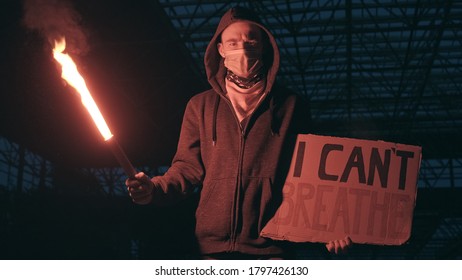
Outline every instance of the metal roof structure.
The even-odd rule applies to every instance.
[[[343,1],[187,1],[161,0],[162,6],[199,66],[203,68],[203,58],[206,46],[214,31],[221,16],[226,10],[235,5],[247,6],[257,11],[263,22],[275,36],[279,45],[281,54],[280,80],[295,91],[306,96],[310,100],[313,119],[318,123],[320,133],[335,135],[391,141],[422,145],[427,158],[461,158],[462,151],[457,142],[462,139],[462,28],[462,3],[458,1],[358,1],[351,0]]]
[[[222,14],[231,7],[239,5],[254,9],[277,40],[281,55],[279,81],[308,99],[317,134],[387,141],[422,146],[423,156],[418,185],[419,189],[411,240],[401,247],[387,247],[358,245],[348,258],[359,259],[460,259],[462,255],[462,76],[462,1],[398,0],[372,1],[357,0],[259,1],[120,0],[116,1],[76,1],[76,6],[95,39],[91,53],[81,61],[99,100],[108,105],[102,110],[111,119],[121,142],[138,167],[153,175],[164,172],[164,163],[174,152],[182,112],[188,97],[207,87],[202,58]],[[119,188],[125,177],[102,144],[95,139],[98,135],[81,123],[83,115],[77,108],[81,105],[72,97],[65,97],[58,74],[48,73],[51,63],[45,56],[49,54],[36,46],[41,42],[29,34],[24,34],[14,18],[22,16],[15,0],[3,2],[14,11],[3,9],[7,44],[2,45],[2,112],[0,142],[0,200],[7,203],[0,204],[0,223],[17,226],[0,233],[23,236],[21,224],[15,224],[12,217],[21,217],[21,200],[15,201],[13,191],[27,195],[44,192],[80,194],[87,191],[117,200],[125,193]],[[142,251],[151,237],[142,240],[123,240],[125,246],[142,250],[134,255],[127,251],[121,257],[162,258]],[[332,258],[321,251],[313,253],[301,251],[298,258]],[[123,209],[130,209],[122,218],[141,213],[122,203]],[[149,127],[153,129],[139,131],[138,127]],[[113,220],[119,226],[126,221]],[[23,83],[23,75],[31,79]],[[26,64],[26,70],[18,69]]]

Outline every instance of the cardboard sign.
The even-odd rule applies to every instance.
[[[312,135],[298,135],[298,137],[289,172],[283,190],[283,200],[275,215],[262,230],[261,235],[273,239],[300,242],[325,242],[341,239],[348,235],[354,243],[401,245],[410,238],[413,213],[416,197],[418,173],[421,159],[421,147],[385,142]]]

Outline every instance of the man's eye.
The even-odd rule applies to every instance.
[[[235,42],[228,42],[228,47],[233,47],[237,46],[237,43]]]

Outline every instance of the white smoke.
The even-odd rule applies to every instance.
[[[81,17],[75,10],[73,6],[69,1],[61,0],[24,0],[23,4],[24,12],[23,23],[29,29],[37,31],[53,46],[55,41],[62,37],[65,37],[67,46],[65,50],[69,53],[78,54],[83,54],[87,52],[89,48],[87,42],[87,38],[80,23],[81,23]]]

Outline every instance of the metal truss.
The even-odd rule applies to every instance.
[[[0,188],[2,188],[6,191],[15,192],[27,192],[37,190],[49,189],[53,187],[52,176],[51,178],[53,164],[52,163],[19,145],[0,136]]]
[[[106,195],[111,196],[115,196],[128,195],[127,191],[125,187],[125,180],[127,179],[127,175],[126,175],[121,167],[115,167],[109,168],[85,168],[81,169],[82,173],[93,176],[96,178],[101,188],[101,191]],[[142,171],[151,176],[159,175],[165,172],[167,167],[158,167],[144,166],[142,167],[136,167],[137,170]]]
[[[432,188],[437,187],[449,187],[447,188],[462,187],[462,159],[431,159],[429,160],[423,160],[421,164],[420,172],[419,177],[419,186]]]
[[[7,192],[17,192],[22,193],[35,192],[47,189],[66,193],[66,186],[61,186],[62,180],[76,181],[83,189],[77,191],[84,194],[102,194],[106,196],[113,196],[128,195],[125,186],[126,175],[121,167],[91,168],[80,168],[65,170],[61,167],[57,166],[44,158],[32,152],[20,145],[3,137],[0,137],[0,190]],[[137,166],[137,170],[143,171],[151,176],[159,175],[165,173],[168,167]],[[64,176],[73,177],[68,179],[62,179],[55,173],[64,173]]]

